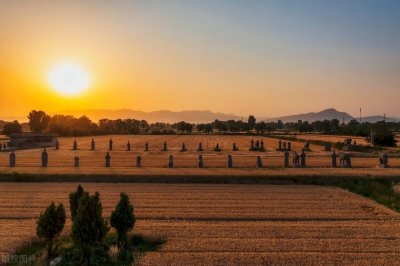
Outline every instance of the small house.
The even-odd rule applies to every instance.
[[[58,134],[52,133],[39,133],[27,132],[25,133],[18,133],[10,134],[10,136],[9,147],[16,148],[34,148],[51,147],[55,147],[58,140]]]

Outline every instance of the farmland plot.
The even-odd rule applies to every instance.
[[[309,140],[324,141],[325,141],[333,143],[342,142],[347,138],[351,138],[354,143],[355,140],[357,144],[365,145],[369,145],[369,143],[367,142],[365,137],[351,136],[330,135],[321,134],[298,134],[295,136],[299,139]]]
[[[108,218],[122,191],[128,194],[134,203],[137,220],[134,232],[156,237],[164,237],[167,241],[159,251],[146,253],[140,260],[141,265],[164,265],[215,264],[219,265],[242,264],[252,265],[257,264],[341,264],[392,265],[398,263],[398,255],[400,251],[400,215],[369,200],[338,188],[310,186],[228,185],[116,184],[83,184],[84,188],[92,192],[99,190],[104,208],[104,215]],[[32,239],[35,232],[35,221],[40,213],[51,201],[64,203],[68,207],[68,194],[75,189],[77,184],[69,183],[0,183],[0,254],[10,254],[21,244]],[[65,233],[71,229],[69,221]]]
[[[60,150],[48,148],[49,164],[47,169],[41,168],[41,149],[20,150],[16,152],[17,162],[15,168],[8,168],[8,153],[0,152],[0,172],[67,174],[75,173],[80,174],[90,174],[107,173],[128,174],[134,171],[143,174],[151,169],[167,168],[168,156],[173,154],[176,168],[197,168],[199,154],[203,155],[205,168],[226,168],[228,154],[232,154],[235,168],[256,168],[256,157],[260,155],[264,167],[271,168],[282,167],[284,162],[283,153],[276,151],[279,140],[265,137],[259,138],[253,140],[263,140],[267,152],[259,152],[249,151],[251,136],[182,135],[159,136],[147,135],[130,136],[124,135],[115,136],[103,136],[95,137],[96,145],[96,151],[90,151],[90,144],[92,137],[83,137],[77,138],[78,150],[72,150],[72,144],[75,138],[60,138]],[[322,146],[311,145],[311,152],[307,152],[307,166],[314,168],[329,168],[331,164],[331,152],[324,152]],[[353,158],[353,166],[359,168],[376,168],[378,164],[377,154]],[[110,153],[111,157],[111,169],[105,169],[105,156],[108,151],[108,142],[111,137],[113,141],[113,149]],[[292,142],[292,151],[290,155],[290,161],[293,157],[295,152],[300,152],[304,144],[300,142]],[[392,168],[400,168],[400,158],[391,157],[388,162]],[[139,154],[142,158],[142,166],[145,170],[134,170],[136,159]],[[74,156],[80,156],[80,168],[74,168]],[[217,143],[223,148],[221,152],[212,151]],[[189,151],[184,152],[180,151],[183,142]],[[197,152],[199,142],[203,145],[204,151]],[[233,142],[239,147],[239,151],[232,151]],[[162,151],[164,141],[167,142],[168,151]],[[126,145],[129,140],[131,144],[131,151],[128,153]],[[149,151],[145,153],[144,148],[146,142],[149,142]],[[259,174],[264,172],[260,170]]]

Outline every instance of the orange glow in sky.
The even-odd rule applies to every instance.
[[[40,109],[53,113],[69,110],[127,108],[144,111],[165,110],[202,110],[268,117],[322,110],[331,106],[355,115],[361,106],[367,114],[388,114],[399,116],[398,100],[400,96],[399,50],[400,36],[398,11],[400,6],[394,1],[386,4],[370,1],[362,6],[351,1],[333,1],[323,4],[277,1],[233,3],[229,1],[101,1],[16,1],[0,1],[0,117],[24,117],[31,109]],[[56,69],[66,63],[68,70]],[[68,64],[75,65],[70,70]],[[66,78],[65,72],[72,74]]]

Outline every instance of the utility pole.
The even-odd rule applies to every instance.
[[[386,114],[384,114],[384,123],[386,123]]]
[[[362,109],[360,107],[360,125],[362,122]]]

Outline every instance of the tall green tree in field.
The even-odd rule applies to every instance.
[[[105,259],[107,256],[107,247],[104,241],[106,235],[109,229],[106,222],[102,216],[102,205],[100,201],[100,197],[98,192],[91,196],[87,193],[85,191],[79,201],[72,227],[72,237],[75,245],[79,248],[81,252],[82,264],[87,265],[102,265],[95,262],[101,259]]]
[[[60,234],[64,227],[66,219],[66,215],[65,210],[62,204],[60,204],[56,207],[54,203],[50,203],[52,204],[47,208],[45,212],[40,214],[40,216],[37,222],[37,228],[36,233],[40,238],[44,238],[47,243],[48,257],[49,261],[52,257],[53,244],[54,238]]]
[[[40,133],[46,130],[48,126],[50,120],[50,116],[45,113],[46,112],[39,110],[41,111],[38,111],[34,110],[30,112],[28,116],[29,121],[29,125],[32,131],[35,132]]]
[[[134,210],[133,206],[130,202],[129,197],[124,193],[120,193],[120,200],[115,209],[112,213],[110,221],[111,226],[115,228],[117,232],[118,236],[118,248],[123,250],[126,246],[128,232],[132,229],[135,223],[136,219],[134,215]]]

